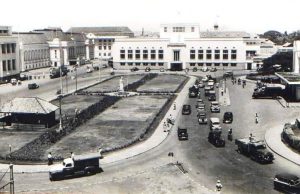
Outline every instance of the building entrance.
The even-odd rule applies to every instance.
[[[183,70],[182,67],[182,63],[171,63],[171,67],[170,70],[173,71],[182,71]]]
[[[247,63],[247,70],[251,70],[252,68],[252,63]]]

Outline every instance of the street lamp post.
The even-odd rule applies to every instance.
[[[100,69],[101,65],[100,67],[102,60],[100,58],[99,67],[99,83],[101,80],[101,74]]]
[[[62,110],[61,106],[62,108],[61,103],[62,95],[59,95],[59,120],[60,118],[59,123],[59,131],[60,133],[63,129],[62,122]]]

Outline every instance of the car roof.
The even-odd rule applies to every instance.
[[[275,178],[282,178],[292,180],[298,180],[299,178],[299,177],[293,174],[289,173],[279,173],[281,174],[276,174]]]
[[[226,112],[223,114],[232,114],[232,112]]]
[[[219,102],[218,101],[215,101],[211,102],[211,104],[219,104]]]
[[[210,118],[211,122],[219,122],[220,121],[219,118],[213,117]]]

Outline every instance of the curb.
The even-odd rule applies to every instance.
[[[272,129],[274,130],[274,128],[273,128],[271,128],[267,130],[264,137],[265,142],[268,148],[281,157],[299,166],[300,166],[300,163],[295,161],[292,159],[288,158],[290,157],[285,156],[289,154],[287,153],[286,155],[281,153],[280,153],[275,149],[273,149],[275,148],[271,146],[270,142],[267,141],[268,137],[267,139],[267,135],[269,135],[269,132],[271,134]],[[289,151],[295,153],[281,141],[281,137],[279,138],[280,142],[279,143],[286,147]],[[299,157],[300,159],[300,154]],[[277,138],[276,140],[278,140]]]

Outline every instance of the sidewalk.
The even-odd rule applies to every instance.
[[[265,141],[268,147],[274,152],[280,156],[300,166],[300,154],[298,154],[293,151],[286,145],[281,141],[281,133],[283,129],[283,125],[277,125],[277,126],[270,128],[265,134]]]
[[[182,106],[188,95],[188,88],[193,85],[196,79],[195,77],[191,76],[190,79],[178,94],[175,100],[176,104],[176,109],[175,111],[172,104],[169,109],[157,128],[150,138],[145,141],[133,146],[105,155],[104,159],[100,159],[100,165],[104,165],[116,162],[136,156],[150,150],[159,145],[166,139],[169,133],[164,131],[164,123],[171,113],[173,118],[176,118],[180,111]],[[14,165],[14,173],[29,173],[48,172],[50,167],[47,165]],[[0,172],[5,172],[9,168],[9,164],[0,164]]]

